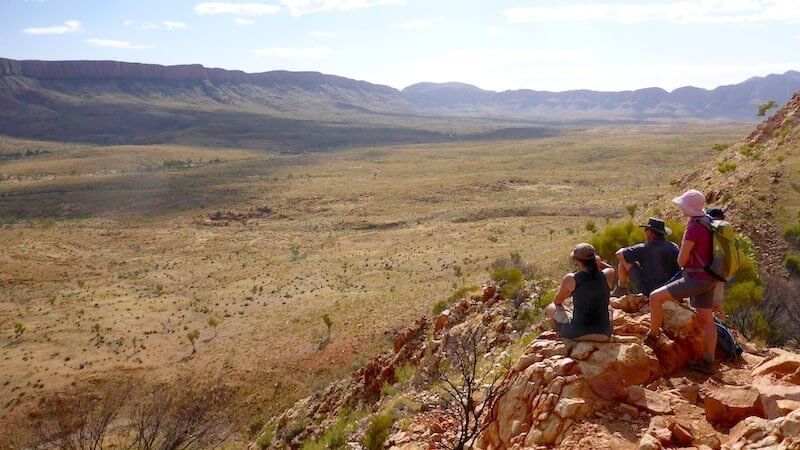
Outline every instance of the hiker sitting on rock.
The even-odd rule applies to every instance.
[[[704,210],[705,198],[703,194],[695,190],[690,190],[672,200],[689,220],[679,252],[678,265],[683,268],[684,276],[652,292],[649,299],[651,312],[651,328],[645,338],[645,344],[653,345],[657,342],[664,317],[663,303],[689,297],[691,306],[695,308],[704,328],[705,352],[701,359],[686,363],[690,368],[708,374],[712,374],[717,337],[717,333],[713,318],[713,311],[715,291],[718,281],[705,271],[705,261],[711,261],[713,238],[712,232],[707,226],[709,219]]]
[[[657,288],[667,284],[674,275],[680,270],[677,263],[679,252],[678,246],[665,238],[671,234],[671,230],[666,226],[663,220],[655,218],[650,218],[647,224],[640,225],[645,231],[647,242],[620,249],[615,253],[619,262],[618,273],[619,280],[617,285],[611,293],[611,297],[621,297],[629,293],[626,286],[630,278],[642,295],[648,296]]]
[[[553,327],[561,337],[580,340],[605,341],[609,339],[612,329],[609,310],[610,287],[613,283],[615,272],[613,268],[601,260],[592,245],[585,243],[577,245],[570,255],[572,260],[577,264],[579,270],[573,273],[566,274],[563,279],[559,290],[552,303],[545,308],[545,315],[552,320]],[[571,296],[573,300],[573,309],[570,313],[562,304]]]

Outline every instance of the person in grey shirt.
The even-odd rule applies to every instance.
[[[620,297],[629,293],[626,286],[631,279],[642,295],[649,296],[651,292],[669,282],[680,269],[677,262],[679,249],[677,245],[665,238],[672,233],[663,220],[656,218],[650,218],[647,224],[640,225],[645,231],[647,242],[620,249],[616,253],[616,257],[619,262],[618,272],[618,284],[611,293],[611,297]]]

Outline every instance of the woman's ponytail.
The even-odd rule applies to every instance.
[[[582,260],[581,261],[586,268],[590,275],[591,279],[595,279],[599,272],[599,268],[597,264],[597,260],[594,258],[590,259]]]

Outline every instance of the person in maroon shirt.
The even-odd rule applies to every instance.
[[[704,210],[706,196],[695,190],[689,190],[672,200],[689,220],[678,255],[678,264],[683,270],[684,276],[652,292],[649,299],[651,314],[651,326],[644,343],[651,345],[657,343],[664,316],[663,303],[689,297],[691,306],[694,307],[703,325],[705,338],[705,352],[701,359],[687,362],[688,367],[707,374],[713,373],[714,354],[716,349],[717,332],[713,319],[713,313],[715,289],[718,281],[706,272],[705,268],[710,262],[712,255],[713,237],[710,228],[710,222]]]

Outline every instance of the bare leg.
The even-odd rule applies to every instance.
[[[624,257],[622,249],[620,249],[615,255],[619,262],[618,265],[618,283],[623,286],[627,284],[629,280],[629,271],[631,264],[626,261]]]
[[[651,319],[650,332],[651,335],[659,335],[664,316],[663,309],[663,304],[669,301],[673,301],[675,300],[669,293],[665,287],[662,287],[652,292],[649,298]]]
[[[555,330],[555,322],[553,318],[557,309],[556,305],[554,303],[550,303],[544,308],[544,312],[545,316],[549,319],[550,328],[554,330]]]
[[[708,360],[713,361],[716,349],[717,337],[716,327],[713,320],[713,310],[710,308],[697,308],[696,310],[698,315],[701,320],[705,334],[705,355]]]

